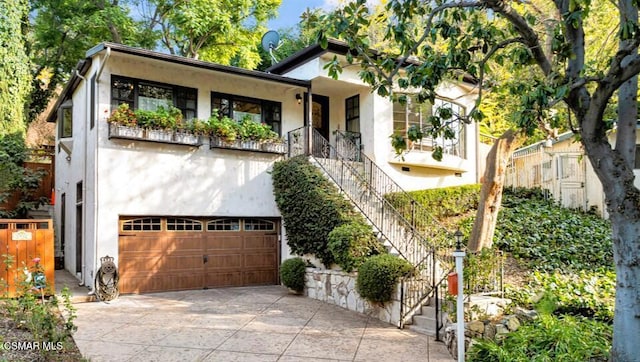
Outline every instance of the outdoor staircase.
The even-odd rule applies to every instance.
[[[442,226],[369,158],[361,151],[359,145],[351,141],[350,136],[337,131],[335,147],[312,127],[304,127],[289,132],[289,157],[306,155],[314,165],[321,169],[327,178],[335,183],[340,190],[365,217],[377,233],[380,239],[390,252],[410,262],[419,272],[414,276],[403,279],[401,285],[401,293],[400,328],[413,324],[416,331],[437,336],[441,325],[441,287],[449,271],[445,265],[450,265],[442,249],[436,246],[436,240],[452,240],[451,234]],[[388,199],[388,195],[402,198],[410,209],[401,210]],[[428,305],[429,301],[434,301],[433,306]]]

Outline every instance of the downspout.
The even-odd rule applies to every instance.
[[[95,124],[94,166],[94,203],[93,201],[94,227],[93,239],[94,245],[94,260],[95,272],[96,274],[100,266],[98,264],[98,209],[98,162],[99,140],[99,135],[100,123],[98,117],[96,117]],[[100,77],[111,53],[111,48],[107,46],[105,55],[100,65],[95,79],[96,85],[96,98],[94,101],[98,100]],[[95,282],[91,288],[89,294],[95,294]],[[95,110],[99,110],[97,106]]]
[[[88,116],[85,120],[84,125],[85,130],[83,146],[84,150],[83,165],[82,194],[82,229],[82,255],[81,280],[79,284],[81,286],[85,285],[86,269],[86,248],[87,222],[86,213],[87,200],[86,196],[87,180],[87,155],[89,131],[88,126]],[[89,86],[86,78],[79,73],[77,69],[75,70],[76,76],[83,80],[85,87],[85,114],[89,115],[90,110],[89,103]]]

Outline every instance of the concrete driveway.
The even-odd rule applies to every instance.
[[[301,296],[290,295],[283,286],[230,288],[122,296],[115,301],[108,303],[76,303],[77,312],[75,340],[83,356],[93,361],[333,361],[453,361],[443,344],[430,337],[394,327],[363,315]]]

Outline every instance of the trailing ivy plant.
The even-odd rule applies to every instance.
[[[299,156],[275,163],[272,172],[272,179],[276,203],[282,215],[287,235],[287,242],[293,253],[298,255],[313,254],[328,268],[335,260],[333,253],[328,249],[328,235],[336,227],[348,222],[356,220],[362,220],[362,216],[358,214],[348,202],[328,180],[324,178],[320,171],[303,156]]]
[[[514,196],[510,191],[506,191],[496,228],[495,245],[534,269],[547,271],[560,270],[568,271],[591,270],[602,267],[613,270],[613,257],[610,222],[595,215],[560,207],[551,200],[544,200],[538,192],[526,193],[522,190],[517,190]],[[520,195],[529,195],[526,199]]]

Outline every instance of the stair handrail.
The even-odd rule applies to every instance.
[[[371,186],[371,182],[367,181],[338,151],[335,147],[318,132],[307,126],[290,131],[288,135],[289,141],[289,155],[306,155],[312,157],[334,182],[344,191],[343,180],[339,180],[315,155],[320,154],[326,158],[338,160],[342,171],[345,167],[358,180],[359,184],[365,186],[383,206],[381,218],[383,225],[379,225],[365,209],[363,204],[357,200],[349,192],[344,192],[347,196],[380,233],[400,254],[404,259],[409,261],[419,270],[426,274],[405,278],[402,284],[404,287],[404,281],[410,281],[417,283],[418,287],[409,288],[406,293],[402,289],[401,314],[399,327],[403,327],[406,321],[439,286],[444,278],[436,272],[439,257],[435,246],[421,233],[416,229],[415,224],[410,222],[384,196],[381,191]],[[416,259],[403,254],[403,249],[397,245],[398,240],[388,235],[388,231],[384,229],[384,210],[389,210],[396,220],[400,228],[410,233],[407,242],[419,243],[423,247],[421,255]],[[411,249],[418,253],[419,245],[414,245]],[[379,169],[377,165],[367,157],[372,165]],[[449,234],[445,227],[441,228]],[[391,178],[380,170],[389,179]]]
[[[345,159],[330,142],[323,137],[317,130],[313,129],[312,135],[314,140],[321,141],[320,146],[315,142],[311,142],[311,147],[307,148],[311,151],[309,155],[318,161],[313,152],[319,150],[328,158],[334,159],[339,161],[358,179],[359,184],[363,185],[372,190],[376,199],[384,205],[384,209],[392,212],[404,226],[414,235],[419,237],[426,248],[433,248],[434,246],[430,244],[428,240],[416,230],[406,218],[377,190],[370,187],[370,184],[352,165],[345,161]],[[358,207],[369,220],[392,245],[401,254],[401,250],[387,234],[383,228],[375,222],[367,212],[360,207],[360,200],[355,200],[347,193],[352,202]],[[320,166],[333,180],[344,192],[341,180],[337,179],[321,162],[317,162]],[[308,127],[302,127],[289,132],[295,132]],[[411,262],[411,258],[404,255],[401,256]],[[418,261],[416,267],[421,263]]]
[[[417,201],[383,170],[368,156],[365,154],[360,146],[355,144],[347,134],[340,130],[335,130],[336,138],[336,145],[340,142],[346,143],[356,151],[356,156],[353,158],[361,161],[360,162],[369,162],[373,168],[375,165],[376,171],[388,179],[390,183],[394,184],[395,191],[392,192],[399,194],[408,199],[412,206],[412,208],[416,208],[423,212],[423,215],[427,215],[439,228],[447,234],[447,236],[453,237],[453,233],[451,232]],[[415,226],[415,220],[411,220],[412,226]],[[412,210],[412,215],[415,214]]]

